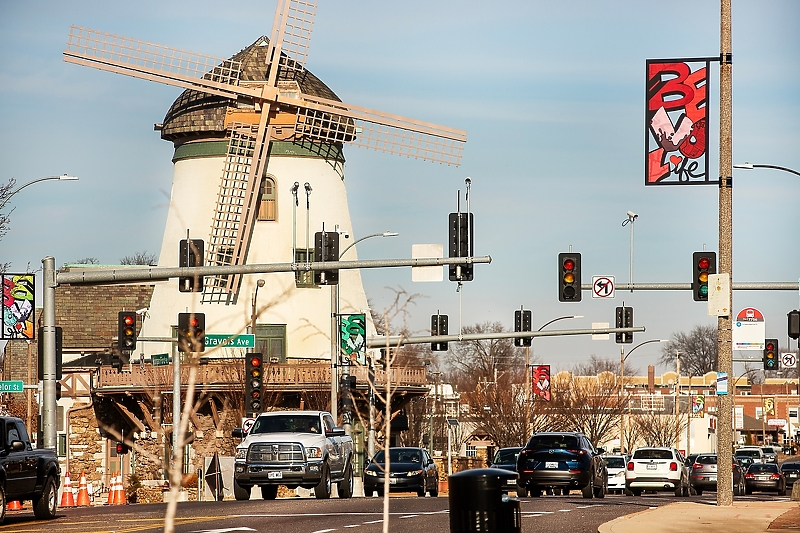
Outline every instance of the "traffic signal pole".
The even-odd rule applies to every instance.
[[[88,285],[111,284],[165,280],[173,278],[233,274],[245,274],[346,269],[440,266],[444,265],[491,264],[491,256],[448,258],[431,258],[353,261],[335,261],[304,263],[291,263],[190,267],[157,267],[61,272],[56,271],[54,257],[48,256],[42,259],[43,269],[43,309],[42,313],[43,351],[42,419],[43,447],[56,450],[56,347],[55,290],[60,284]],[[173,347],[175,374],[179,378],[179,357]]]

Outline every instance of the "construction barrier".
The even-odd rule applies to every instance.
[[[85,472],[82,472],[80,480],[79,489],[77,499],[77,507],[87,507],[91,505],[90,497],[88,492],[87,483]]]
[[[65,474],[65,478],[60,505],[61,508],[76,507],[74,496],[72,490],[72,486],[69,472],[67,471]]]

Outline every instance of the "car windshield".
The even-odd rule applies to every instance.
[[[765,464],[755,463],[748,468],[748,473],[777,473],[778,471],[777,466],[773,464]]]
[[[624,458],[620,457],[606,457],[605,461],[607,468],[625,468],[625,463]]]
[[[740,457],[742,457],[757,458],[761,456],[761,452],[758,450],[740,450],[736,451],[735,456]]]
[[[506,465],[509,464],[515,464],[517,458],[519,454],[519,449],[502,449],[497,452],[493,461],[494,464]]]
[[[762,450],[765,454],[775,455],[776,453],[773,448],[769,447],[762,448]]]
[[[421,454],[419,450],[411,449],[390,449],[389,455],[390,463],[421,463]],[[380,464],[385,464],[385,455],[383,450],[379,450],[374,457],[374,462]]]
[[[270,433],[320,433],[320,420],[318,416],[300,415],[270,415],[257,418],[249,434]]]
[[[666,459],[673,459],[673,455],[670,450],[654,449],[642,449],[634,451],[633,459],[657,459],[661,460]]]
[[[526,447],[530,449],[539,449],[543,448],[548,449],[578,450],[578,438],[570,435],[534,435]]]
[[[695,463],[704,464],[717,464],[717,456],[715,455],[700,455],[695,459]]]

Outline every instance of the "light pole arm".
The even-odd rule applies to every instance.
[[[751,164],[747,162],[743,164],[736,164],[732,166],[735,168],[747,169],[760,168],[766,168],[784,171],[800,176],[800,172],[786,167],[776,165],[762,164]]]
[[[9,194],[9,195],[0,205],[0,211],[10,199],[12,197],[23,189],[31,185],[42,181],[51,180],[77,180],[77,177],[69,176],[65,175],[59,176],[52,176],[39,178],[31,181],[19,187]]]
[[[369,238],[376,237],[380,237],[397,236],[399,233],[386,231],[387,232],[376,233],[364,236],[356,240],[345,248],[340,254],[339,257],[341,259],[347,251],[358,243]]]

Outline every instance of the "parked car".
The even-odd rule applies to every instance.
[[[611,494],[617,492],[621,494],[625,491],[625,473],[626,465],[630,457],[630,456],[626,454],[624,455],[607,455],[603,457],[606,464],[608,475],[608,489]]]
[[[685,464],[685,459],[676,448],[664,447],[644,447],[635,450],[632,457],[626,465],[626,488],[635,496],[640,496],[643,490],[660,491],[674,491],[676,496],[688,497],[690,488],[688,469]]]
[[[509,471],[516,472],[517,459],[522,448],[520,447],[509,447],[498,449],[492,461],[490,467]],[[503,478],[504,483],[503,490],[504,494],[511,491],[516,491],[518,496],[523,497],[527,496],[527,491],[523,488],[518,486],[517,479],[513,478]]]
[[[772,491],[777,492],[779,496],[785,496],[786,492],[786,481],[784,475],[775,463],[753,463],[748,468],[745,475],[746,490],[746,494],[750,494],[754,491]]]
[[[693,464],[694,464],[696,458],[700,455],[702,454],[698,453],[694,453],[686,456],[685,463],[687,467],[687,468],[691,469]]]
[[[426,450],[422,448],[404,447],[389,448],[389,492],[416,492],[418,496],[424,497],[427,491],[431,497],[438,497],[438,470],[432,459]],[[379,450],[367,464],[364,470],[364,491],[366,496],[372,496],[374,491],[380,496],[384,495],[386,463],[384,450]]]
[[[778,463],[778,455],[774,447],[770,446],[765,446],[761,448],[764,455],[764,461],[770,463]]]
[[[787,488],[792,486],[800,477],[800,462],[784,462],[780,467],[781,471],[784,475]]]
[[[704,490],[717,490],[717,474],[718,468],[717,461],[718,459],[717,454],[707,453],[709,454],[698,454],[690,467],[690,483],[697,495],[702,495]],[[745,485],[744,472],[737,460],[733,458],[732,466],[734,495],[745,495]]]
[[[743,467],[746,468],[755,463],[764,463],[764,454],[762,449],[758,447],[742,447],[735,451],[734,455]]]
[[[608,482],[608,475],[605,463],[601,456],[603,449],[594,447],[584,434],[571,432],[544,432],[534,434],[520,452],[517,463],[517,471],[519,475],[518,485],[527,491],[531,497],[541,496],[542,490],[551,487],[556,490],[568,491],[574,489],[580,489],[584,498],[603,498],[607,492]]]

